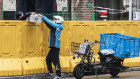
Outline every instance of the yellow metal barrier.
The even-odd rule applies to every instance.
[[[118,33],[123,34],[123,29],[122,31],[123,27],[123,21],[117,22],[119,21],[109,21],[108,25],[109,23],[109,28],[108,28],[110,33]]]
[[[124,29],[124,34],[126,35],[138,37],[138,32],[139,28],[138,30],[139,26],[139,22],[137,21],[128,21],[130,22],[127,21],[123,23]]]
[[[23,55],[22,59],[23,75],[34,74],[44,73],[45,71],[44,62],[42,61],[44,61],[42,52],[43,50],[43,32],[42,23],[32,23],[25,21],[22,27],[22,46],[21,44]]]
[[[22,68],[21,64],[22,62],[20,58],[0,58],[0,76],[10,76],[23,75],[22,72]]]
[[[43,22],[41,23],[31,23],[27,21],[0,21],[0,76],[6,76],[23,75],[36,74],[48,72],[46,65],[46,57],[48,53],[49,49],[48,46],[48,42],[49,30]],[[103,33],[115,33],[115,32],[127,35],[138,37],[140,37],[140,22],[138,21],[65,21],[63,25],[64,25],[64,29],[63,32],[62,30],[61,39],[60,60],[62,72],[73,72],[73,68],[75,67],[76,63],[80,61],[80,59],[73,60],[72,58],[73,54],[71,51],[71,42],[74,42],[83,43],[85,38],[92,42],[95,40],[100,40],[100,34]],[[124,64],[126,66],[134,67],[135,66],[140,66],[140,57],[134,57],[136,58],[131,58],[125,59]],[[98,45],[94,47],[96,53],[99,49],[99,45]],[[97,53],[95,55],[96,61],[99,61]],[[54,71],[54,66],[53,69]]]
[[[100,34],[103,33],[108,33],[109,31],[108,21],[97,21],[95,22],[94,23],[95,30],[94,34],[96,35],[95,38],[96,40],[100,40]]]
[[[75,58],[75,59],[74,61],[73,56],[69,56],[69,59],[70,63],[69,61],[70,68],[69,68],[71,73],[72,71],[73,73],[73,70],[77,63],[80,62],[81,59],[79,58]]]
[[[123,66],[132,67],[140,67],[140,57],[134,57],[136,58],[131,58],[125,59],[123,64],[125,65]]]
[[[22,61],[23,73],[22,75],[37,74],[40,74],[45,72],[45,69],[43,59],[42,57],[29,57],[27,58],[22,58]]]
[[[71,35],[69,23],[68,21],[64,22],[63,28],[65,29],[61,32],[61,37],[60,35],[61,39],[60,37],[61,43],[61,47],[60,52],[61,50],[60,55],[66,56],[69,56],[70,54],[70,48],[71,40],[70,42],[71,38]]]
[[[42,25],[43,31],[43,48],[42,52],[44,61],[45,71],[46,72],[48,72],[46,64],[46,57],[49,51],[48,44],[49,30],[46,26],[44,22]]]
[[[20,47],[21,44],[21,41],[19,40],[21,40],[20,23],[19,21],[4,21],[0,22],[0,58],[16,58],[20,56],[21,49],[21,45]]]
[[[18,75],[22,75],[22,71],[21,62],[22,64],[21,58],[18,57],[20,57],[21,49],[21,34],[20,29],[21,29],[20,25],[20,21],[0,21],[0,76],[5,76]]]
[[[45,66],[43,61],[44,61],[42,54],[43,48],[43,36],[42,23],[32,23],[25,21],[1,21],[0,24],[0,59],[0,76],[5,76],[22,75],[33,74],[44,73],[45,71]]]

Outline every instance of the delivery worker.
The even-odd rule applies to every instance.
[[[47,67],[50,73],[53,73],[52,66],[52,61],[54,66],[55,66],[56,74],[57,76],[61,77],[61,68],[59,58],[60,44],[60,38],[61,32],[63,29],[63,25],[62,25],[64,21],[64,19],[60,16],[53,16],[54,20],[54,22],[52,22],[46,17],[40,14],[39,15],[41,18],[42,16],[42,19],[46,25],[50,30],[49,37],[48,42],[49,40],[49,44],[50,52],[49,50],[48,54],[46,58],[46,61]]]

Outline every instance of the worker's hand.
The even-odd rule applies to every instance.
[[[44,15],[38,14],[39,17],[42,17]]]
[[[31,12],[32,15],[36,15],[36,13],[35,12]]]

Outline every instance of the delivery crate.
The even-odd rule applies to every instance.
[[[104,43],[100,44],[100,50],[105,49],[113,49],[115,52],[114,56],[122,58],[126,58],[137,57],[139,56],[140,48],[140,38],[128,36],[116,33],[108,33],[104,34],[100,34],[100,41]]]

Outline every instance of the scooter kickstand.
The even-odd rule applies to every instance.
[[[95,70],[96,79],[98,79],[97,68]]]

